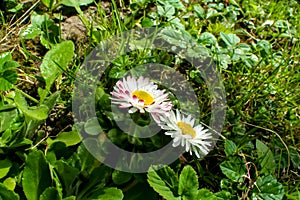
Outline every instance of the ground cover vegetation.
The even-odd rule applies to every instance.
[[[0,181],[0,199],[7,200],[21,199],[36,200],[108,199],[115,200],[145,200],[164,199],[168,200],[257,199],[279,199],[300,200],[300,85],[300,22],[300,4],[294,0],[203,0],[199,1],[179,0],[132,0],[128,1],[56,0],[23,1],[19,0],[0,0]],[[110,107],[111,95],[115,85],[129,71],[142,64],[149,63],[158,63],[166,65],[180,72],[192,86],[198,98],[200,114],[199,119],[204,125],[208,125],[211,115],[212,98],[200,71],[196,69],[189,63],[168,52],[158,50],[134,51],[117,57],[105,72],[98,83],[95,99],[97,117],[89,119],[85,122],[77,123],[72,112],[72,106],[75,78],[87,56],[100,42],[130,29],[150,27],[170,28],[179,34],[165,33],[165,41],[170,45],[178,46],[183,37],[193,38],[211,57],[222,77],[226,99],[226,112],[225,123],[215,147],[205,156],[196,156],[187,152],[169,166],[152,166],[147,173],[128,173],[110,168],[95,159],[82,143],[78,128],[88,135],[94,135],[98,130],[94,125],[96,120],[113,143],[126,150],[139,152],[152,151],[160,148],[170,140],[163,134],[144,139],[128,135],[118,128]],[[176,108],[181,108],[175,96],[170,95],[170,100]],[[141,124],[147,124],[150,116],[136,120]],[[197,52],[187,51],[191,57],[197,56]],[[80,111],[84,116],[86,108],[81,106]]]

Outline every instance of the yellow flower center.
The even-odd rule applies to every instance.
[[[152,95],[145,91],[141,90],[137,90],[133,92],[132,95],[132,96],[136,96],[139,100],[143,100],[144,101],[144,105],[151,105],[154,101],[154,97],[153,99]]]
[[[177,125],[182,131],[183,134],[186,134],[192,136],[192,138],[195,138],[196,137],[196,133],[192,126],[190,124],[183,122],[178,122]]]

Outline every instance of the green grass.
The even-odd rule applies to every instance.
[[[203,199],[204,194],[210,199],[267,199],[274,195],[276,199],[300,199],[300,167],[300,85],[300,41],[300,4],[296,1],[275,0],[263,1],[236,0],[232,1],[192,1],[189,5],[182,1],[144,0],[133,1],[91,2],[84,6],[69,6],[54,4],[48,7],[42,3],[9,0],[0,12],[0,39],[1,43],[0,53],[11,52],[13,60],[19,63],[20,67],[14,68],[18,73],[18,81],[9,89],[0,92],[0,160],[5,168],[0,168],[0,197],[8,199],[39,199],[41,195],[47,197],[58,195],[57,199],[69,198],[74,199],[110,198],[115,199],[149,199]],[[79,123],[72,116],[72,101],[76,74],[82,72],[81,65],[93,49],[100,43],[133,28],[154,27],[162,28],[169,27],[187,33],[207,51],[216,64],[224,84],[227,105],[225,123],[215,148],[204,158],[199,159],[186,153],[169,166],[157,171],[143,174],[127,174],[107,167],[98,161],[88,152],[80,141],[76,127],[83,130],[88,134],[94,128],[91,121]],[[150,151],[160,148],[169,140],[162,136],[156,136],[149,139],[130,137],[120,129],[112,118],[109,95],[115,84],[126,72],[146,63],[159,63],[169,66],[182,74],[193,87],[197,96],[201,113],[199,117],[202,123],[209,124],[212,111],[210,106],[212,99],[204,80],[195,68],[187,61],[165,51],[148,49],[133,51],[117,58],[105,72],[98,85],[96,97],[97,118],[103,130],[115,144],[129,151]],[[79,16],[85,31],[81,33],[83,37],[64,36],[62,30],[70,16]],[[74,52],[63,47],[52,56],[56,63],[46,62],[44,58],[54,50],[58,43],[62,44],[64,40],[71,40],[74,45]],[[41,64],[54,66],[48,72],[55,80],[49,82]],[[30,178],[43,173],[49,182],[40,185],[42,177],[32,180]],[[185,181],[195,181],[189,190],[181,188]],[[23,30],[32,31],[28,26],[34,26],[36,36],[25,34]],[[68,62],[59,56],[67,52],[72,58]],[[89,113],[86,107],[81,107],[80,113],[85,116]],[[3,83],[4,71],[0,71],[0,85]],[[172,95],[172,103],[179,107],[176,97]],[[15,8],[16,3],[21,3],[18,11],[8,10]],[[31,20],[22,15],[30,11]],[[180,41],[176,39],[170,45],[179,45]],[[58,71],[57,75],[50,73],[55,67]],[[107,55],[96,55],[99,61]],[[29,190],[27,184],[32,184],[33,192]],[[268,188],[263,187],[266,182],[272,185]],[[116,49],[123,45],[116,42]],[[37,13],[36,21],[32,20]],[[76,28],[78,23],[71,26]]]

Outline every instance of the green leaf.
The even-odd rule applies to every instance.
[[[72,187],[72,185],[75,180],[79,174],[80,172],[78,169],[69,165],[64,161],[62,160],[58,160],[60,161],[57,161],[54,168],[56,169],[59,176],[64,187],[65,187],[66,191],[70,190]]]
[[[73,57],[74,51],[74,45],[72,41],[65,41],[56,45],[50,50],[47,52],[44,58],[40,67],[41,73],[46,82],[46,90],[50,90],[51,85],[53,84],[57,77],[61,75],[66,69],[68,65],[71,61]]]
[[[93,3],[93,0],[62,0],[61,3],[62,4],[66,6],[73,7],[88,5],[88,4]]]
[[[234,34],[226,34],[222,32],[220,34],[221,39],[224,41],[227,46],[231,46],[230,47],[235,45],[239,43],[240,42],[240,38]]]
[[[282,184],[276,181],[278,180],[271,175],[267,175],[269,176],[260,177],[257,179],[256,184],[257,187],[254,188],[251,198],[253,200],[280,200],[283,198],[284,194],[284,190]]]
[[[13,88],[13,87],[17,82],[18,75],[16,71],[14,70],[7,70],[1,73],[0,74],[0,90],[3,91],[8,90]]]
[[[43,151],[34,151],[29,154],[26,160],[25,166],[23,174],[22,184],[24,192],[28,200],[39,200],[40,195],[43,193],[45,189],[51,186],[52,182],[49,167],[42,152]]]
[[[12,166],[12,162],[10,160],[6,159],[4,160],[0,160],[0,179],[1,179],[6,176]]]
[[[113,66],[109,73],[109,77],[112,78],[119,79],[123,77],[127,72],[127,71],[123,69],[118,66],[114,66],[114,68]]]
[[[87,199],[91,200],[122,200],[124,196],[121,190],[117,188],[112,188],[112,187],[110,188],[104,188],[93,193],[94,194]]]
[[[214,195],[210,190],[203,188],[204,189],[200,189],[198,192],[198,197],[194,200],[218,200],[219,198]]]
[[[187,166],[184,167],[179,177],[179,183],[178,194],[184,197],[182,198],[184,199],[197,199],[197,193],[199,185],[197,175],[195,171],[192,167],[187,165]]]
[[[260,173],[265,174],[265,175],[272,174],[275,172],[276,166],[273,154],[271,151],[264,143],[257,139],[256,141],[256,145],[258,157],[258,161],[261,167]]]
[[[147,176],[148,178],[148,182],[153,189],[163,197],[168,200],[181,200],[181,197],[177,196],[175,191],[177,191],[177,188],[178,180],[176,176],[174,171],[168,166],[162,168],[158,170],[155,170],[158,168],[154,166],[149,169]]]
[[[0,199],[7,200],[18,200],[20,199],[19,195],[14,192],[10,190],[6,187],[2,184],[4,183],[0,183]]]
[[[38,120],[43,120],[47,118],[48,117],[48,113],[49,109],[47,106],[43,105],[42,105],[39,107],[34,108],[30,107],[29,108],[25,99],[19,91],[16,91],[15,93],[15,97],[14,99],[17,106],[24,114],[33,119]]]
[[[36,37],[42,33],[42,32],[41,28],[36,26],[33,24],[29,24],[28,26],[23,29],[20,35],[21,38],[26,39],[32,39]]]
[[[237,147],[235,143],[233,141],[229,140],[225,140],[225,152],[226,156],[229,156],[235,153],[237,149]]]
[[[0,56],[0,71],[5,70],[4,64],[7,62],[12,60],[12,56],[10,52],[4,52],[6,53],[1,53]]]
[[[73,130],[69,132],[63,132],[58,135],[55,139],[47,138],[47,144],[50,146],[52,143],[60,141],[65,143],[67,147],[75,145],[81,142],[81,138],[79,134],[76,130]]]
[[[39,200],[60,200],[62,199],[59,193],[56,188],[52,187],[50,187],[46,189],[41,195]]]
[[[113,182],[117,185],[119,185],[123,184],[127,182],[132,178],[132,174],[124,172],[118,170],[114,170],[112,174],[112,178]]]
[[[203,9],[204,8],[199,5],[194,5],[193,8],[195,12],[200,19],[204,19],[205,17],[205,10]]]
[[[7,187],[9,190],[13,191],[14,190],[16,185],[16,182],[15,178],[10,177],[4,180],[3,185]]]
[[[74,196],[70,196],[63,199],[64,200],[76,200],[76,197]]]
[[[234,158],[228,161],[225,161],[220,164],[220,167],[223,173],[224,174],[230,179],[236,182],[240,182],[243,180],[242,176],[246,174],[245,163],[238,157],[234,157]]]
[[[88,119],[84,126],[84,130],[89,134],[92,135],[96,135],[100,134],[102,130],[100,126],[97,118],[95,117],[93,118]]]

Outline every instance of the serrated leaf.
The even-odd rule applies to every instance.
[[[1,183],[0,184],[0,199],[7,200],[18,200],[20,199],[19,195],[14,192],[10,190]]]
[[[273,154],[271,151],[264,143],[257,139],[256,141],[256,145],[258,157],[258,161],[261,167],[260,173],[265,174],[265,175],[272,174],[275,172],[276,166]]]
[[[179,181],[178,194],[184,197],[182,198],[184,199],[196,199],[197,195],[198,187],[199,187],[198,178],[195,170],[190,166],[185,166],[182,171],[179,177]]]
[[[59,193],[56,188],[52,187],[50,187],[46,189],[41,195],[39,200],[60,200],[62,199]]]
[[[233,46],[239,43],[240,42],[240,38],[234,34],[226,34],[222,32],[220,34],[221,39],[224,41],[227,46]]]
[[[161,196],[168,200],[181,200],[181,197],[177,196],[178,195],[174,193],[177,189],[177,184],[176,184],[178,181],[174,171],[168,166],[161,168],[163,169],[155,170],[156,169],[157,169],[155,166],[150,168],[147,175],[148,178],[148,182],[153,189]]]
[[[226,156],[230,156],[230,155],[234,154],[234,153],[237,149],[237,147],[235,143],[233,141],[229,140],[225,140],[225,152]]]
[[[65,41],[56,45],[50,50],[47,52],[44,58],[40,67],[41,73],[46,82],[46,90],[50,90],[51,85],[53,84],[57,77],[61,75],[66,69],[68,65],[71,61],[73,57],[74,51],[74,45],[72,41]]]
[[[253,200],[280,200],[283,198],[284,194],[284,190],[282,184],[276,181],[278,180],[271,175],[267,175],[269,176],[260,177],[257,179],[256,184],[257,187],[254,188],[251,198]]]
[[[6,159],[4,160],[0,160],[0,179],[6,176],[10,169],[12,165],[12,162],[10,160]]]
[[[29,154],[26,160],[25,167],[23,173],[23,175],[22,184],[25,195],[26,196],[28,200],[39,200],[40,195],[43,193],[46,188],[50,187],[52,183],[50,171],[49,167],[43,154],[41,151],[34,151]]]
[[[120,189],[111,187],[112,188],[104,188],[100,190],[94,192],[91,197],[88,198],[91,200],[122,200],[124,196],[121,190]]]
[[[233,181],[237,182],[241,182],[243,180],[242,176],[246,174],[245,164],[239,157],[235,157],[231,159],[232,160],[222,162],[220,165],[220,167],[223,173],[224,174],[230,179]]]

